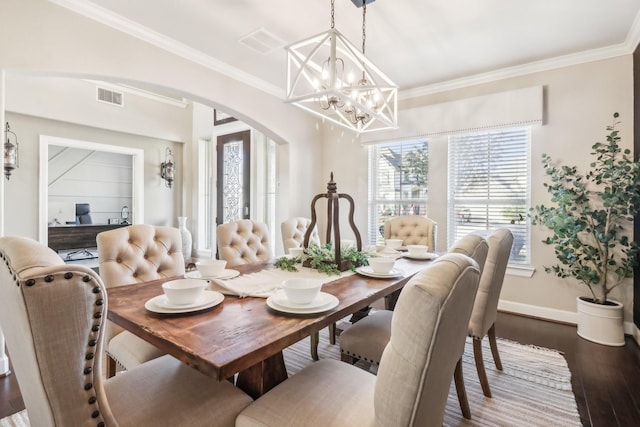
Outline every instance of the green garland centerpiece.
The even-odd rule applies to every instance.
[[[322,245],[311,245],[305,249],[302,255],[297,257],[288,257],[284,256],[275,261],[275,267],[288,271],[297,272],[299,267],[307,260],[310,267],[328,275],[340,275],[340,270],[335,261],[335,255],[333,242]],[[364,250],[360,251],[354,246],[350,246],[341,250],[340,254],[342,259],[349,261],[349,269],[354,272],[357,267],[368,265],[368,259],[374,255],[372,252]]]

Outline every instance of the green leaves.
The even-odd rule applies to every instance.
[[[335,261],[335,255],[333,245],[331,242],[324,245],[311,245],[305,249],[302,256],[293,258],[283,257],[279,258],[274,264],[275,267],[288,271],[298,271],[297,265],[302,263],[308,260],[310,267],[324,273],[330,275],[334,274],[339,275],[340,271]],[[365,251],[359,251],[354,247],[349,247],[341,251],[341,259],[350,261],[350,267],[352,271],[359,266],[368,265],[368,260],[372,255]]]
[[[637,258],[638,246],[628,238],[634,214],[640,211],[640,164],[630,158],[630,149],[621,150],[619,144],[621,139],[616,129],[618,113],[614,113],[614,124],[608,127],[607,144],[597,142],[593,144],[591,153],[595,159],[590,165],[590,170],[584,175],[580,174],[575,166],[557,165],[548,154],[542,154],[542,163],[549,181],[543,185],[551,195],[551,206],[539,205],[530,209],[531,223],[545,226],[553,233],[541,242],[553,246],[558,264],[545,268],[546,272],[562,278],[572,277],[589,287],[593,297],[597,302],[604,303],[608,294],[626,278],[632,277]]]

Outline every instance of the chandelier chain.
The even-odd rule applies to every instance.
[[[363,11],[362,30],[362,50],[363,56],[365,53],[366,31],[366,4],[367,3],[363,4]]]
[[[331,29],[334,29],[335,25],[334,20],[334,1],[336,0],[331,0]]]

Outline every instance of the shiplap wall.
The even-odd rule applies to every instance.
[[[75,220],[75,203],[89,203],[91,207],[91,216],[94,224],[108,224],[110,217],[121,221],[121,211],[123,206],[132,207],[132,157],[127,155],[57,146],[50,146],[49,153],[49,164],[48,187],[49,196],[48,221],[51,226],[57,220],[60,224]]]

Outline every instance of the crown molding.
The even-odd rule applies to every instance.
[[[231,66],[204,53],[157,32],[90,2],[81,0],[49,0],[50,2],[120,31],[181,57],[253,87],[264,92],[280,98],[284,98],[284,90],[239,69]]]
[[[179,56],[274,96],[284,99],[285,90],[188,46],[143,26],[90,2],[81,0],[48,0],[53,3],[147,42],[157,47]],[[456,79],[450,80],[415,88],[398,91],[398,100],[406,100],[437,93],[534,73],[632,54],[640,42],[640,11],[635,19],[624,43],[607,47],[561,56]]]

